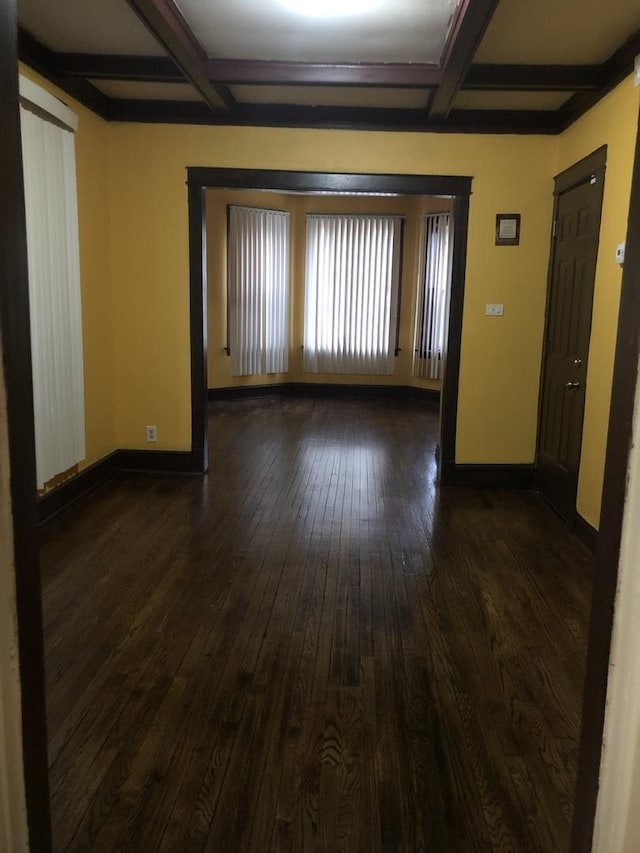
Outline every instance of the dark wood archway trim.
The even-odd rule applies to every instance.
[[[33,412],[26,236],[18,102],[16,11],[15,0],[1,0],[0,5],[0,94],[3,106],[0,112],[0,184],[3,189],[3,202],[0,209],[0,367],[4,372],[7,407],[17,615],[19,640],[24,773],[30,850],[46,853],[51,850],[51,842],[44,675],[42,615],[37,524],[35,451]]]
[[[441,399],[440,469],[443,485],[454,468],[457,416],[457,404],[465,275],[469,202],[472,178],[459,176],[333,173],[188,167],[190,258],[192,451],[203,452],[204,467],[206,471],[207,425],[206,409],[207,395],[206,342],[207,331],[206,310],[206,284],[203,272],[206,268],[205,209],[205,189],[210,188],[262,189],[284,192],[348,192],[371,194],[383,192],[407,195],[441,195],[454,197],[453,215],[455,247],[452,280],[447,365]]]
[[[609,662],[623,518],[625,505],[627,469],[632,436],[633,417],[640,350],[640,240],[636,237],[640,232],[640,133],[636,139],[635,158],[627,233],[628,237],[620,303],[604,480],[588,647],[578,768],[571,849],[572,853],[591,853],[602,749]]]

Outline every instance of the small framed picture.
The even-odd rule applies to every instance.
[[[521,218],[520,214],[511,213],[507,214],[496,214],[495,245],[502,246],[508,245],[510,246],[519,245],[520,237],[520,224]]]

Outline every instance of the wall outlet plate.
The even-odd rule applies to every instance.
[[[153,443],[157,442],[157,425],[147,425],[145,428],[145,441],[148,443]]]
[[[486,316],[504,316],[504,304],[486,304],[485,312]]]

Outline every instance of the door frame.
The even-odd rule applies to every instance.
[[[632,437],[640,348],[640,240],[637,236],[640,232],[640,119],[639,115],[627,229],[627,242],[620,301],[602,497],[602,503],[590,621],[573,822],[571,853],[591,853],[598,793],[605,717],[609,666],[624,512],[626,503],[626,486]]]
[[[544,380],[547,358],[547,339],[557,240],[554,231],[554,227],[557,220],[560,196],[581,185],[594,174],[602,178],[598,183],[600,210],[600,219],[598,233],[598,244],[599,238],[607,159],[607,145],[603,145],[554,177],[554,197],[550,251],[547,278],[547,286],[542,358],[541,364],[538,403],[535,477],[536,487],[540,485],[539,470],[541,426],[543,407],[543,398]],[[573,530],[581,522],[574,499],[573,515],[569,523]],[[585,389],[588,364],[588,356],[584,368]],[[579,482],[576,478],[576,489]],[[583,427],[584,425],[584,409],[583,411]]]
[[[1,569],[15,575],[15,605],[18,639],[18,659],[22,732],[22,752],[29,844],[32,851],[47,853],[51,850],[51,833],[45,693],[42,606],[40,579],[34,427],[26,236],[21,145],[18,102],[18,74],[15,0],[0,0],[0,146],[3,153],[0,159],[0,181],[5,195],[0,209],[0,369],[4,371],[6,401],[10,483],[10,506],[5,509],[12,514],[13,565]]]
[[[212,188],[273,190],[280,192],[328,192],[368,194],[385,193],[408,195],[448,196],[453,199],[452,217],[454,246],[452,264],[447,348],[440,404],[440,452],[438,456],[438,475],[442,485],[454,484],[457,411],[467,246],[468,223],[472,178],[463,176],[337,173],[203,167],[188,167],[190,290],[191,389],[192,452],[204,473],[208,466],[207,406],[208,402],[207,361],[207,317],[206,190]]]
[[[4,107],[0,112],[0,140],[5,156],[0,159],[0,170],[4,176],[6,228],[0,229],[0,287],[3,358],[9,394],[10,452],[20,476],[12,478],[13,526],[17,534],[15,575],[18,597],[19,655],[22,695],[24,759],[28,818],[33,850],[50,851],[49,809],[43,668],[43,646],[40,585],[38,568],[34,446],[31,441],[34,415],[28,399],[30,350],[26,293],[26,248],[24,230],[19,133],[17,121],[17,65],[15,0],[0,0],[0,93]],[[640,346],[640,240],[628,241],[623,278],[605,470],[602,511],[589,642],[571,853],[588,853],[591,847],[599,776],[610,645],[629,452]],[[201,343],[192,349],[193,428],[197,406],[202,406],[201,390],[206,358],[205,329],[206,307],[201,300],[205,294],[201,281],[198,288],[192,286],[192,338]],[[637,138],[628,234],[640,234],[640,142]],[[203,228],[204,198],[199,201],[201,216],[198,222],[197,203],[190,204],[190,233]],[[203,232],[190,249],[192,271],[200,249],[199,263],[202,272]],[[195,181],[189,188],[189,199],[202,193]],[[455,239],[466,241],[466,228]],[[464,210],[457,221],[467,220]],[[200,306],[193,304],[200,293]]]

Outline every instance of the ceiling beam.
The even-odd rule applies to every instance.
[[[549,65],[477,64],[470,66],[460,88],[464,90],[535,91],[597,91],[603,86],[603,65]]]
[[[207,78],[207,56],[175,4],[172,0],[126,0],[149,30],[163,46],[185,76],[200,93],[208,105],[216,112],[227,112],[235,107],[235,101],[226,86],[212,84]]]
[[[286,61],[230,60],[209,59],[207,64],[209,81],[220,83],[271,85],[365,86],[411,88],[431,88],[440,84],[441,74],[439,65],[422,63],[313,63]]]
[[[58,54],[43,45],[23,28],[18,29],[18,55],[20,60],[38,72],[68,94],[103,118],[108,120],[111,101],[105,94],[86,80],[81,78],[77,79],[69,78],[60,73],[57,63]]]
[[[203,102],[161,101],[120,99],[112,101],[111,121],[181,123],[223,125],[317,128],[331,128],[359,130],[472,133],[553,134],[558,133],[558,116],[556,111],[506,111],[472,110],[452,111],[446,121],[431,122],[423,109],[357,108],[347,107],[312,107],[288,105],[238,104],[238,108],[231,115],[213,114]]]
[[[80,77],[96,79],[159,82],[185,82],[185,76],[170,57],[107,55],[66,53],[59,53],[54,56],[58,73],[70,77]]]
[[[427,108],[430,119],[439,121],[447,118],[456,94],[472,61],[474,54],[498,4],[498,0],[461,0],[446,43],[441,61],[442,80],[434,96],[430,101]]]
[[[601,85],[595,92],[578,92],[562,106],[559,116],[561,129],[565,129],[590,109],[603,97],[634,71],[634,59],[640,52],[640,31],[637,31],[605,62],[600,67],[602,76]]]

